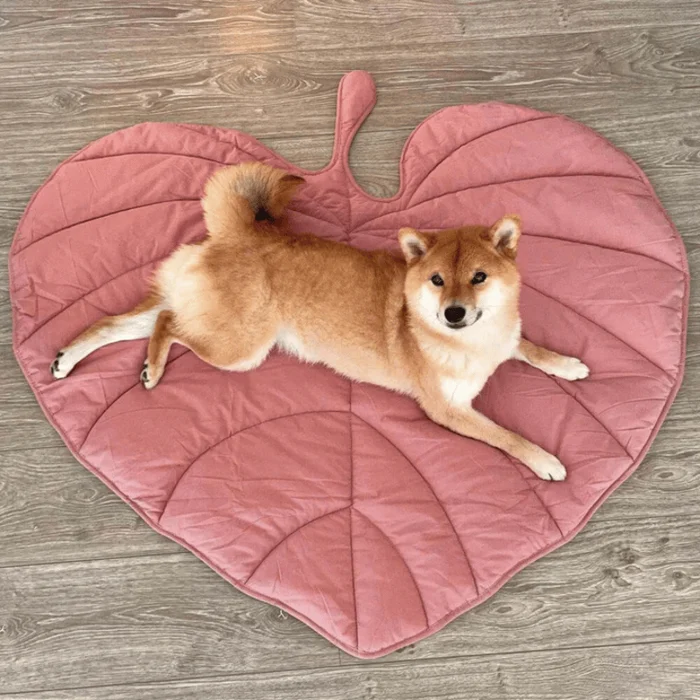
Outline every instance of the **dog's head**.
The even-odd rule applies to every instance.
[[[520,279],[515,260],[521,230],[518,216],[505,216],[491,227],[469,226],[432,233],[418,231],[412,228],[402,228],[399,233],[399,241],[408,266],[405,288],[406,297],[411,312],[435,330],[448,333],[456,333],[503,313],[517,313]]]

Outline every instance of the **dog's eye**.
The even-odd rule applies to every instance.
[[[444,281],[442,277],[438,274],[436,272],[431,278],[431,282],[436,286],[442,286],[444,285]]]
[[[486,273],[479,271],[474,276],[471,281],[471,283],[475,285],[483,283],[486,279],[487,277]]]

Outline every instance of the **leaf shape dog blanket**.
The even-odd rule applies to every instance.
[[[10,258],[15,353],[43,409],[76,457],[137,511],[153,528],[187,547],[239,589],[289,611],[353,656],[377,657],[430,634],[492,594],[522,567],[572,538],[601,503],[640,464],[680,385],[684,360],[688,273],[683,244],[639,167],[588,128],[563,117],[505,104],[458,105],[434,113],[413,132],[402,153],[400,191],[388,200],[371,197],[357,185],[347,165],[350,141],[375,102],[374,84],[366,72],[352,72],[340,82],[334,154],[328,166],[312,173],[293,166],[246,134],[201,126],[146,123],[103,137],[63,163],[35,195],[19,225]],[[560,457],[570,473],[565,483],[544,482],[496,449],[451,433],[428,420],[412,400],[374,386],[352,383],[325,368],[276,353],[252,373],[225,373],[206,365],[182,347],[173,347],[165,379],[155,392],[144,391],[138,380],[146,341],[104,347],[77,366],[69,380],[54,383],[48,368],[56,350],[102,315],[127,311],[143,296],[152,269],[178,245],[204,236],[200,199],[205,181],[219,167],[255,158],[303,175],[308,182],[293,203],[292,226],[366,248],[395,246],[399,226],[435,229],[494,221],[508,211],[521,214],[525,227],[518,258],[524,281],[521,300],[524,334],[533,342],[582,359],[593,371],[588,380],[570,385],[515,361],[501,366],[475,403],[481,411]]]

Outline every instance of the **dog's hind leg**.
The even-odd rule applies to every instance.
[[[144,388],[149,390],[154,388],[162,377],[171,345],[177,340],[175,328],[174,315],[171,311],[165,310],[159,313],[149,341],[146,361],[144,363],[140,378]]]
[[[192,351],[203,361],[217,368],[230,371],[247,371],[260,365],[266,358],[275,342],[276,336],[271,332],[264,334],[262,342],[259,338],[245,342],[240,338],[232,343],[192,338],[178,329],[175,314],[169,310],[163,310],[159,314],[149,342],[147,357],[141,373],[141,382],[146,389],[153,389],[159,382],[163,375],[170,348],[173,343],[179,343]]]
[[[85,331],[76,337],[71,343],[60,350],[51,365],[51,371],[55,379],[63,379],[72,371],[76,364],[96,350],[106,345],[117,342],[149,337],[152,333],[159,314],[162,309],[162,300],[157,294],[152,293],[132,310],[124,314],[102,318]]]

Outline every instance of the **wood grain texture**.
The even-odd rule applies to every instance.
[[[2,546],[0,550],[0,567],[45,562],[77,561],[183,552],[182,548],[153,531],[142,519],[96,478],[78,464],[66,448],[54,447],[5,452],[0,455],[0,530],[2,534]]]
[[[142,120],[202,121],[240,128],[261,137],[315,133],[321,123],[323,132],[332,132],[337,82],[342,74],[356,67],[370,70],[382,86],[379,107],[368,119],[368,127],[412,127],[433,111],[448,104],[494,100],[516,102],[581,118],[600,110],[600,101],[591,99],[592,94],[605,95],[607,110],[616,116],[639,119],[655,100],[664,99],[667,112],[698,108],[691,94],[697,83],[698,27],[692,26],[648,28],[622,28],[570,35],[533,36],[528,34],[500,44],[489,37],[437,44],[428,51],[417,51],[408,34],[404,42],[383,44],[382,49],[360,54],[326,48],[290,50],[276,54],[262,53],[232,54],[226,51],[209,56],[174,51],[167,43],[147,45],[141,55],[136,41],[130,51],[117,44],[118,58],[108,56],[115,38],[102,29],[93,39],[87,59],[78,51],[67,51],[64,44],[44,44],[39,55],[33,42],[25,47],[7,37],[0,47],[3,83],[1,125],[21,113],[28,137],[36,128],[55,128],[57,118],[84,141],[94,133],[104,133]],[[645,99],[639,99],[642,84]]]
[[[0,567],[0,628],[4,629],[4,645],[0,645],[0,687],[6,691],[43,688],[49,675],[53,688],[177,679],[286,668],[337,665],[339,652],[300,622],[279,615],[276,608],[249,600],[187,553],[43,565]],[[491,599],[451,623],[440,633],[378,661],[398,661],[618,645],[688,639],[698,636],[697,618],[688,611],[700,609],[700,559],[697,548],[700,515],[607,522],[594,521],[570,544],[527,568]],[[343,665],[367,664],[341,653]]]
[[[248,598],[186,552],[155,557],[139,557],[55,565],[0,568],[0,624],[4,642],[0,647],[0,693],[34,689],[86,686],[152,680],[160,681],[232,673],[338,665],[338,650],[302,623],[271,606]]]
[[[382,663],[369,666],[338,669],[305,670],[283,673],[243,674],[211,680],[197,680],[96,688],[77,688],[72,690],[2,695],[9,700],[203,700],[373,700],[568,700],[697,700],[700,696],[700,687],[695,660],[700,653],[700,641],[682,642],[575,650],[489,656],[422,663]]]
[[[700,230],[697,225],[700,179],[700,4],[693,0],[531,0],[525,9],[517,0],[395,0],[367,3],[356,0],[201,0],[195,4],[181,0],[67,0],[61,4],[35,0],[4,0],[0,5],[0,259],[0,619],[0,696],[42,700],[229,698],[296,700],[447,698],[685,700],[700,697],[697,667],[700,633],[700,425],[696,398],[700,390],[700,286],[692,285],[686,378],[677,400],[642,467],[609,500],[573,542],[523,571],[494,597],[431,638],[377,662],[360,662],[339,652],[303,624],[235,591],[195,558],[153,532],[71,456],[44,417],[12,356],[6,257],[18,219],[30,197],[57,164],[94,138],[141,121],[188,121],[244,129],[304,168],[320,168],[330,158],[337,82],[348,69],[370,69],[378,83],[379,101],[351,149],[351,164],[357,180],[371,195],[390,196],[399,187],[398,161],[405,138],[424,117],[445,105],[498,100],[566,114],[598,130],[641,163],[684,238],[693,275],[700,274]]]
[[[654,0],[599,0],[595,3],[579,0],[528,3],[528,12],[522,12],[509,0],[392,0],[369,4],[356,0],[300,0],[296,2],[239,0],[234,4],[221,0],[205,0],[194,7],[183,0],[172,0],[166,4],[157,0],[130,0],[116,4],[97,0],[72,0],[55,7],[39,0],[4,3],[0,11],[4,35],[27,47],[36,42],[91,54],[92,48],[83,38],[87,36],[103,37],[108,30],[110,40],[116,48],[147,54],[155,41],[167,49],[177,37],[177,45],[170,49],[188,53],[209,54],[224,51],[238,54],[262,51],[271,54],[292,48],[309,47],[359,52],[363,48],[370,49],[407,41],[415,45],[435,44],[451,41],[590,32],[609,27],[642,28],[657,25],[687,25],[700,23],[696,2],[687,0],[659,3]]]

